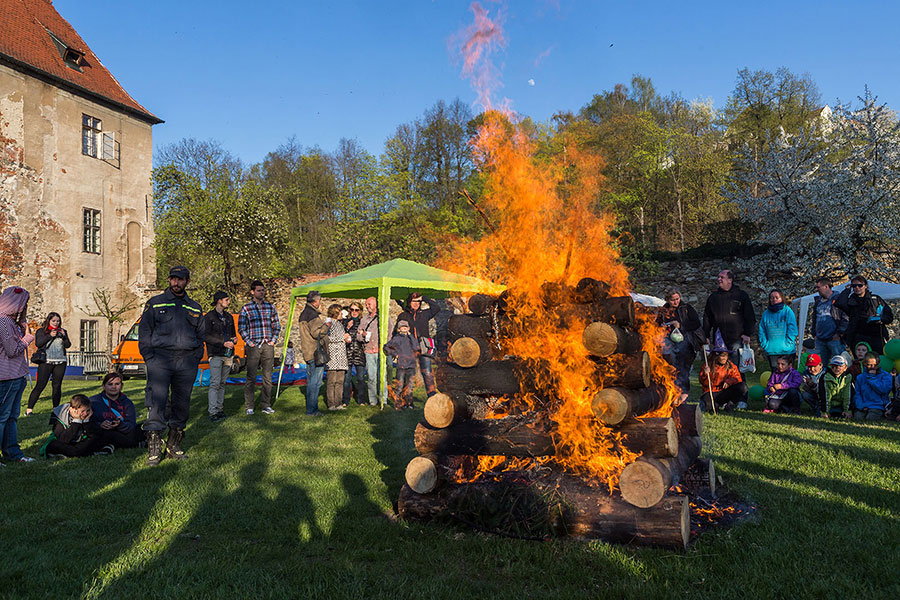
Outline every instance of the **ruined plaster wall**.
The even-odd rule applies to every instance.
[[[6,67],[0,66],[0,271],[0,285],[19,284],[32,291],[29,319],[40,322],[49,310],[60,312],[77,350],[79,320],[89,318],[83,309],[92,306],[91,292],[98,288],[110,289],[117,304],[133,299],[142,301],[155,280],[150,173],[152,166],[152,137],[150,125]],[[82,114],[102,119],[102,130],[115,132],[119,147],[118,167],[82,154]],[[83,253],[82,208],[92,208],[101,210],[101,254]],[[98,317],[101,349],[105,339],[105,321]]]

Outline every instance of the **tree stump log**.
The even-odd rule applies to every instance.
[[[603,388],[616,387],[622,387],[630,389],[640,389],[650,387],[651,379],[651,373],[649,356],[646,352],[642,351],[632,354],[616,354],[604,359],[593,358],[593,361],[596,365],[597,379]]]
[[[451,344],[449,359],[458,366],[467,368],[476,366],[492,359],[493,355],[493,351],[487,339],[476,337],[461,337]]]
[[[434,372],[437,388],[444,392],[451,394],[463,394],[485,396],[508,396],[518,394],[523,388],[522,384],[525,383],[527,388],[533,379],[526,368],[518,361],[514,359],[489,361],[471,368],[463,368],[451,363],[442,363],[436,366]]]
[[[617,431],[625,435],[625,446],[632,451],[641,453],[646,456],[659,457],[676,457],[679,452],[679,441],[677,429],[674,419],[663,417],[649,417],[636,422],[630,422],[617,428]]]
[[[489,314],[496,304],[497,302],[497,297],[488,294],[476,293],[467,300],[467,307],[471,314],[476,315],[482,315]]]
[[[619,478],[619,486],[623,499],[629,503],[641,508],[646,508],[656,505],[664,496],[669,488],[678,483],[679,478],[698,457],[701,449],[701,443],[699,437],[684,437],[679,442],[679,451],[674,458],[662,459],[642,456],[632,463],[626,466]]]
[[[679,483],[683,490],[692,495],[703,495],[707,493],[712,497],[715,497],[717,484],[714,463],[711,459],[698,458],[687,470],[680,478]]]
[[[674,414],[676,418],[679,429],[683,435],[692,436],[699,436],[702,432],[703,415],[697,404],[684,403],[675,407]]]
[[[608,323],[598,322],[592,322],[584,328],[582,339],[585,349],[593,356],[604,358],[616,354],[628,354],[640,351],[642,347],[642,340],[640,335],[632,330]]]
[[[617,425],[630,418],[642,415],[653,411],[662,406],[665,401],[664,388],[656,384],[646,388],[637,390],[615,387],[601,389],[595,395],[592,401],[592,411],[597,418],[608,425]]]
[[[630,296],[604,298],[589,304],[564,304],[554,308],[559,317],[560,325],[566,327],[577,323],[585,325],[595,321],[613,324],[624,327],[632,327],[635,322],[635,315],[634,302]]]
[[[447,328],[449,339],[454,341],[463,337],[468,337],[488,339],[492,336],[492,326],[490,318],[486,316],[477,316],[463,314],[459,315],[453,315],[448,319]]]

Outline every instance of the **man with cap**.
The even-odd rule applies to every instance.
[[[274,359],[274,347],[281,330],[277,311],[273,304],[265,300],[266,291],[262,281],[255,280],[250,283],[251,301],[244,305],[239,313],[238,330],[246,345],[247,363],[247,379],[244,389],[245,411],[248,416],[254,414],[254,399],[257,369],[262,368],[262,382],[260,402],[261,412],[272,415],[275,411],[271,406],[271,394]]]
[[[301,353],[306,366],[307,385],[306,390],[306,416],[321,416],[322,414],[318,409],[318,395],[321,387],[326,361],[319,365],[315,355],[320,336],[327,336],[328,328],[324,317],[318,312],[321,302],[321,296],[318,291],[311,291],[307,294],[306,305],[299,317],[299,325],[298,329],[301,343]]]
[[[203,353],[204,333],[201,305],[187,296],[186,287],[190,280],[190,273],[185,266],[175,266],[169,272],[169,287],[161,294],[153,297],[147,302],[139,324],[139,349],[147,368],[147,383],[145,393],[145,405],[150,409],[143,427],[147,434],[148,452],[147,465],[157,465],[163,457],[162,432],[168,427],[169,431],[165,446],[165,455],[171,458],[181,459],[186,456],[181,446],[189,414],[190,398],[199,363]]]
[[[209,361],[210,385],[208,395],[208,409],[210,421],[215,422],[225,419],[224,404],[225,381],[231,370],[233,361],[236,338],[236,334],[233,316],[226,310],[231,302],[227,293],[223,291],[216,291],[213,297],[212,305],[215,309],[206,313],[203,318],[203,324],[207,353]]]

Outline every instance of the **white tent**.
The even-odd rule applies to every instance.
[[[799,324],[800,342],[804,338],[809,309],[813,305],[815,298],[818,294],[812,294],[792,300],[792,308],[797,315]],[[897,284],[870,280],[868,283],[868,288],[871,293],[879,296],[886,301],[896,300],[900,299],[900,284]],[[846,282],[834,287],[834,293],[838,294],[848,286],[850,282]],[[798,349],[798,360],[802,350],[802,345]]]

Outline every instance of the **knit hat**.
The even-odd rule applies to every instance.
[[[407,328],[411,325],[405,320],[401,320],[397,322],[397,327],[398,331],[401,327],[407,327]]]
[[[830,360],[829,365],[836,365],[847,366],[847,360],[840,354],[838,354],[833,356]]]
[[[821,357],[817,354],[813,353],[808,356],[806,363],[807,367],[813,366],[817,366],[821,364]]]

